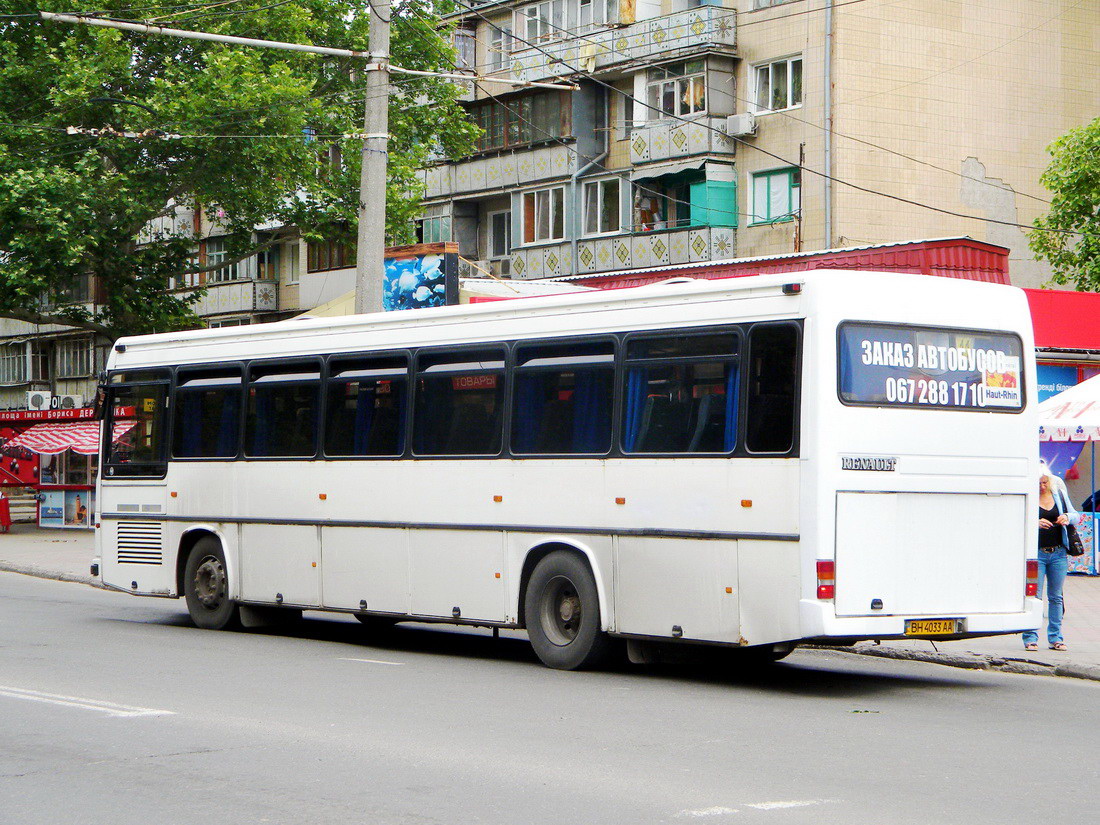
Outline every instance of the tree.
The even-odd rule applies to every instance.
[[[114,337],[125,334],[186,328],[197,323],[187,299],[166,291],[175,276],[200,271],[192,229],[170,220],[179,206],[201,208],[230,235],[229,260],[240,260],[279,239],[268,235],[258,244],[253,228],[262,224],[297,226],[308,239],[352,239],[359,202],[359,141],[340,137],[362,131],[364,77],[360,60],[218,44],[40,21],[37,10],[79,11],[88,5],[70,0],[13,0],[0,18],[0,315],[37,323],[64,323]],[[234,35],[366,50],[368,22],[364,3],[353,0],[243,0],[229,4],[166,4],[161,0],[139,0],[119,17]],[[387,199],[388,233],[393,243],[408,242],[421,188],[415,173],[439,147],[453,157],[469,152],[476,130],[457,103],[458,87],[445,79],[401,76],[394,79]],[[407,0],[393,8],[392,62],[410,68],[453,71],[454,52],[439,33],[439,1]],[[60,299],[90,277],[98,296],[94,311]]]
[[[1053,195],[1050,211],[1035,221],[1036,229],[1030,232],[1030,246],[1038,258],[1049,262],[1053,270],[1052,280],[1059,284],[1074,284],[1078,290],[1100,290],[1100,117],[1066,133],[1048,148],[1054,159],[1039,180]]]

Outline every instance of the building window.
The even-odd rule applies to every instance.
[[[560,38],[564,32],[565,22],[565,0],[548,0],[530,5],[520,10],[519,14],[526,40],[534,42]]]
[[[511,248],[511,211],[500,211],[488,214],[489,226],[489,259],[496,260],[505,259],[509,256]]]
[[[584,183],[584,234],[588,235],[618,232],[621,227],[620,181],[617,177],[611,179]]]
[[[217,266],[230,258],[228,250],[228,240],[225,236],[215,238],[208,238],[205,242],[206,266]],[[238,280],[240,276],[238,270],[239,262],[206,272],[206,283],[223,283]]]
[[[280,252],[280,246],[276,245],[260,252],[255,256],[256,268],[256,278],[262,280],[278,280]]]
[[[25,344],[10,344],[0,346],[0,385],[10,385],[23,383],[27,382],[27,371],[26,348]]]
[[[216,328],[233,327],[237,326],[250,325],[251,322],[249,317],[240,317],[223,319],[211,320],[208,323],[209,328],[213,329]]]
[[[572,101],[568,93],[544,92],[498,100],[494,99],[471,105],[469,109],[471,118],[485,132],[478,140],[477,151],[491,151],[546,141],[552,141],[572,136],[571,111]]]
[[[341,243],[333,241],[307,242],[307,272],[312,272],[343,268],[354,267],[356,262],[356,243]]]
[[[800,55],[755,67],[755,107],[758,112],[777,111],[802,106],[802,59]]]
[[[617,4],[612,4],[611,0],[580,0],[579,13],[579,22],[582,27],[593,28],[615,22],[613,8],[617,11]]]
[[[650,69],[647,86],[647,98],[649,106],[649,119],[658,119],[661,115],[672,116],[682,116],[706,112],[706,100],[705,62],[701,60],[694,60]]]
[[[475,32],[467,28],[457,28],[454,33],[454,45],[456,53],[456,67],[461,70],[474,70],[476,66],[476,39]]]
[[[792,167],[754,174],[752,178],[752,223],[770,223],[791,220],[800,211],[800,169]]]
[[[524,193],[522,201],[523,207],[523,240],[525,244],[561,239],[565,238],[564,227],[564,186]]]
[[[54,348],[54,365],[56,378],[72,378],[85,377],[93,374],[95,365],[93,342],[89,339],[80,338],[58,341]]]
[[[753,9],[755,10],[779,5],[790,2],[794,0],[753,0]]]
[[[298,241],[294,241],[286,246],[286,252],[285,256],[281,256],[285,263],[284,269],[285,279],[285,283],[288,285],[298,284],[300,280],[300,266],[299,255],[300,253]]]
[[[508,68],[510,62],[509,58],[513,47],[512,32],[510,27],[491,27],[491,36],[489,48],[488,67],[489,73],[498,72]]]
[[[425,218],[420,221],[420,234],[422,243],[435,243],[451,241],[451,217],[445,215]]]
[[[646,179],[635,184],[633,200],[634,209],[633,230],[645,232],[685,227],[691,225],[691,185],[704,179],[701,171],[678,175],[668,175],[657,178]]]

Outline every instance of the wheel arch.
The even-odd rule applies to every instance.
[[[188,527],[181,535],[176,556],[176,570],[175,581],[177,595],[182,595],[184,591],[184,577],[187,560],[193,548],[202,538],[211,537],[220,543],[225,558],[229,582],[230,598],[236,598],[239,592],[237,572],[229,543],[221,530],[213,525],[201,524]]]
[[[521,570],[517,617],[519,626],[526,627],[526,595],[529,581],[537,564],[550,553],[561,550],[575,554],[584,560],[592,575],[597,589],[601,622],[601,630],[607,631],[613,626],[610,598],[605,586],[604,575],[596,554],[593,549],[584,543],[571,538],[553,537],[534,544],[526,552]]]

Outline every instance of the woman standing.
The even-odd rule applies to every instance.
[[[1063,599],[1063,588],[1068,566],[1067,549],[1070,543],[1066,526],[1079,515],[1070,505],[1067,497],[1056,491],[1049,471],[1042,470],[1039,482],[1038,580],[1038,592],[1041,597],[1045,581],[1048,605],[1048,623],[1047,634],[1050,650],[1063,651],[1067,649],[1062,637]],[[1033,651],[1038,649],[1038,631],[1026,631],[1023,636],[1025,650]]]

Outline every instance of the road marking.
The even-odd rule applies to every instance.
[[[162,710],[125,705],[97,700],[49,693],[8,686],[0,686],[0,696],[95,711],[115,717],[141,717],[174,715],[173,711]]]
[[[746,803],[746,807],[762,810],[770,810],[809,807],[821,804],[829,800],[789,800],[785,801],[773,801],[757,803]]]
[[[736,814],[738,810],[723,806],[714,806],[709,808],[693,810],[682,810],[675,815],[678,817],[689,817],[698,818]]]
[[[368,663],[375,664],[397,666],[402,666],[406,664],[403,662],[396,662],[380,660],[360,658],[353,658],[339,657],[339,660],[344,661]]]

